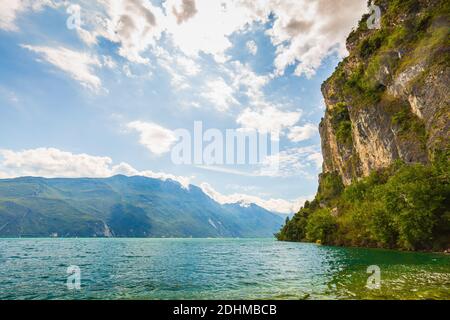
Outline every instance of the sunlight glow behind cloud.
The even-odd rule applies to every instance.
[[[142,55],[151,47],[158,46],[158,41],[164,32],[171,38],[176,47],[189,56],[197,56],[200,52],[213,55],[218,63],[228,60],[226,52],[232,45],[228,37],[235,33],[249,29],[254,23],[268,23],[270,15],[274,19],[273,26],[265,31],[278,50],[274,63],[276,75],[281,75],[289,65],[296,65],[295,74],[310,77],[314,74],[324,58],[337,51],[340,55],[346,55],[345,38],[366,10],[366,1],[356,0],[286,0],[282,1],[272,0],[261,1],[247,0],[226,1],[218,0],[168,0],[163,2],[163,8],[152,5],[149,1],[133,0],[125,0],[111,1],[97,0],[103,9],[104,19],[93,27],[85,29],[79,28],[80,34],[90,45],[96,37],[103,37],[120,45],[119,54],[132,62],[149,64],[150,60]],[[15,21],[18,15],[31,10],[38,10],[45,6],[53,5],[51,1],[41,0],[33,4],[28,1],[9,0],[0,6],[0,28],[7,30],[16,30]],[[257,49],[255,42],[249,42],[248,47],[253,55]]]

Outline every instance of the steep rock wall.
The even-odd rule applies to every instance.
[[[449,60],[450,40],[450,6],[448,1],[440,0],[414,0],[392,1],[380,0],[375,2],[382,10],[382,28],[371,30],[367,28],[368,15],[363,18],[358,27],[348,38],[347,46],[350,54],[337,68],[333,75],[323,84],[322,89],[326,105],[326,113],[320,125],[324,162],[323,173],[338,172],[346,186],[360,177],[369,175],[371,171],[386,167],[398,159],[408,163],[427,163],[432,160],[436,152],[449,150],[450,104],[450,65]]]

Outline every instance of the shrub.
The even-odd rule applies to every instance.
[[[382,31],[377,31],[377,32],[362,41],[359,47],[359,54],[361,58],[366,59],[373,55],[373,54],[379,50],[387,38],[385,33]]]
[[[328,202],[338,197],[344,190],[344,186],[341,178],[338,173],[325,173],[321,175],[318,193],[316,200],[319,202]]]
[[[343,103],[339,103],[330,111],[332,126],[335,132],[336,136],[338,142],[345,145],[352,145],[352,126],[348,109],[347,105]]]
[[[315,242],[319,239],[321,243],[328,244],[332,243],[333,235],[336,230],[336,220],[331,214],[330,210],[326,209],[320,209],[312,213],[307,222],[306,227],[306,238],[308,241]]]
[[[398,242],[398,246],[405,249],[429,249],[433,239],[435,228],[440,220],[443,213],[446,209],[443,202],[445,198],[441,189],[442,185],[437,181],[437,177],[432,172],[432,168],[421,165],[402,166],[389,180],[386,184],[381,186],[376,189],[376,196],[382,201],[386,211],[391,213],[393,223],[399,235]]]
[[[295,217],[282,230],[278,238],[296,241],[320,241],[325,244],[356,246],[375,246],[389,248],[398,248],[406,250],[436,250],[447,248],[450,244],[450,169],[449,152],[438,152],[435,157],[433,164],[428,166],[419,164],[407,165],[398,161],[383,170],[375,171],[369,176],[345,188],[340,177],[335,173],[322,174],[318,194],[314,201],[305,205]],[[331,208],[339,208],[332,214]]]
[[[425,126],[422,120],[420,119],[414,114],[408,108],[400,111],[393,115],[391,121],[393,126],[398,127],[398,134],[402,137],[408,138],[411,136],[418,137],[421,142],[424,143],[426,142],[426,131]]]

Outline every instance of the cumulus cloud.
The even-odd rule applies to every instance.
[[[325,57],[335,52],[342,56],[346,54],[345,41],[351,29],[355,27],[362,15],[367,9],[367,2],[359,0],[286,0],[282,1],[274,0],[263,1],[243,0],[242,3],[255,13],[259,14],[259,19],[265,20],[271,13],[274,17],[273,27],[266,31],[277,49],[275,62],[276,74],[282,75],[288,66],[295,65],[295,75],[313,76]]]
[[[175,62],[184,73],[189,76],[196,76],[201,70],[201,68],[198,63],[197,64],[194,60],[184,56],[179,55],[175,57]]]
[[[162,47],[154,48],[153,52],[159,65],[170,75],[171,79],[171,84],[174,90],[182,90],[192,88],[189,84],[188,78],[197,76],[202,70],[201,66],[197,62],[197,61],[178,52],[174,52],[170,53]]]
[[[160,7],[153,6],[150,1],[138,0],[117,0],[113,1],[105,0],[98,0],[95,2],[83,2],[82,7],[78,4],[70,4],[82,12],[81,19],[82,25],[76,26],[76,31],[83,42],[89,45],[93,45],[97,43],[97,38],[102,37],[112,42],[119,44],[119,48],[118,53],[123,57],[134,63],[140,63],[147,64],[151,61],[143,56],[144,52],[155,44],[163,32],[165,16]],[[47,6],[55,8],[67,6],[71,3],[65,1],[39,0],[9,0],[0,2],[0,28],[10,31],[18,29],[14,22],[18,16],[30,11],[38,11]]]
[[[118,54],[134,63],[145,64],[149,64],[150,60],[143,55],[149,48],[155,46],[163,31],[163,25],[164,15],[161,8],[152,5],[150,1],[134,0],[118,0],[114,1],[100,0],[96,2],[102,6],[99,12],[95,11],[96,6],[90,7],[94,11],[86,10],[82,12],[91,17],[85,20],[95,21],[91,26],[86,26],[87,29],[78,28],[79,36],[88,44],[92,44],[98,37],[102,37],[112,42],[119,44]]]
[[[306,200],[310,200],[314,198],[313,196],[305,197],[301,197],[297,199],[290,201],[282,199],[263,199],[257,196],[242,194],[237,193],[229,195],[224,195],[215,190],[212,186],[204,182],[201,186],[202,190],[210,197],[217,202],[221,204],[230,204],[239,203],[243,205],[255,204],[272,212],[284,213],[289,214],[297,212],[305,202]]]
[[[196,0],[197,13],[186,22],[179,25],[176,14],[171,24],[170,19],[165,29],[171,36],[175,45],[188,55],[197,55],[201,52],[213,55],[217,61],[227,61],[226,52],[232,45],[228,37],[235,32],[244,30],[255,23],[266,23],[273,19],[272,25],[266,32],[276,48],[275,71],[276,75],[282,75],[288,66],[295,65],[295,74],[311,77],[321,64],[324,58],[333,53],[346,55],[345,41],[347,36],[367,9],[367,2],[359,0],[338,0],[334,1],[324,0],[268,0],[264,1],[244,0],[225,2],[221,0]],[[249,45],[251,52],[255,52],[255,46],[250,41]],[[172,12],[170,5],[167,11]]]
[[[54,177],[105,177],[111,175],[115,169],[112,165],[112,160],[107,157],[102,157],[92,156],[85,154],[73,154],[69,152],[64,152],[54,148],[40,148],[17,152],[9,150],[0,150],[0,155],[3,159],[1,162],[1,167],[8,172],[10,176],[31,176]]]
[[[216,0],[195,0],[196,15],[190,15],[189,19],[180,24],[179,15],[175,15],[172,10],[173,4],[180,1],[167,1],[163,4],[167,12],[172,13],[167,18],[165,29],[176,47],[189,56],[196,56],[201,52],[212,55],[217,61],[222,62],[227,61],[226,50],[231,48],[232,44],[229,38],[234,32],[242,29],[252,21],[253,13],[236,1],[232,1],[228,2]]]
[[[259,108],[271,105],[267,101],[263,88],[270,82],[270,75],[263,75],[255,73],[252,69],[249,64],[238,61],[231,61],[225,64],[221,65],[217,69],[218,72],[210,75],[207,69],[203,71],[199,59],[187,56],[179,51],[173,50],[171,52],[161,47],[153,49],[158,64],[170,75],[171,82],[173,89],[179,91],[189,89],[192,94],[204,99],[208,101],[217,110],[221,112],[227,112],[234,106],[245,104]],[[199,85],[191,86],[191,80],[202,83]],[[199,74],[208,76],[199,78]],[[240,99],[245,97],[246,101]]]
[[[10,1],[0,1],[0,28],[9,31],[17,31],[17,26],[15,25],[15,21],[18,14],[26,10],[27,8],[22,1],[18,0],[14,0]]]
[[[233,33],[246,30],[256,23],[266,23],[270,21],[270,26],[266,31],[276,49],[275,74],[282,75],[288,66],[295,65],[295,74],[309,77],[313,76],[325,57],[333,53],[346,55],[345,40],[348,34],[367,10],[367,2],[360,0],[267,0],[263,1],[245,0],[230,1],[216,0],[167,0],[162,3],[162,7],[154,6],[150,1],[138,0],[119,0],[113,1],[97,0],[96,4],[82,3],[89,9],[83,10],[84,15],[89,15],[91,9],[99,13],[102,19],[87,19],[95,21],[95,26],[77,30],[84,41],[92,46],[100,36],[119,44],[119,54],[133,62],[149,64],[150,60],[143,54],[151,47],[155,47],[163,32],[167,34],[175,46],[188,56],[196,56],[200,53],[211,54],[219,63],[228,60],[226,52],[232,45],[229,38]],[[0,28],[8,30],[16,30],[15,21],[18,15],[31,10],[36,11],[46,6],[57,6],[50,0],[7,0],[0,3]],[[252,55],[257,52],[257,44],[251,41],[246,44]]]
[[[83,52],[76,51],[62,47],[54,47],[56,48],[42,46],[22,45],[22,47],[40,55],[42,59],[66,73],[72,78],[88,89],[98,92],[101,88],[101,82],[100,77],[96,76],[93,69],[96,67],[101,67],[102,63],[96,56]]]
[[[234,96],[234,89],[230,85],[226,83],[224,79],[220,77],[218,77],[207,82],[202,92],[201,96],[209,101],[217,110],[222,111],[227,111],[230,107],[234,105],[238,105],[239,103]]]
[[[269,106],[259,110],[249,108],[245,109],[237,118],[237,123],[241,125],[243,129],[252,129],[257,130],[262,133],[281,133],[284,129],[292,126],[300,120],[301,115],[300,111],[296,112],[284,111],[272,106]]]
[[[196,7],[196,3],[195,0],[177,0],[173,1],[169,0],[167,4],[168,7],[172,7],[172,12],[175,17],[176,17],[178,25],[179,24],[180,24],[187,21],[194,16],[198,12]]]
[[[127,123],[127,128],[132,129],[138,132],[140,136],[139,140],[140,144],[144,146],[152,153],[156,155],[161,155],[170,151],[172,146],[178,140],[174,132],[154,123],[150,123],[139,121]]]
[[[159,172],[147,171],[138,171],[130,165],[125,163],[114,164],[112,159],[108,157],[102,157],[85,154],[75,154],[54,148],[39,148],[20,151],[16,151],[0,149],[0,178],[12,178],[24,176],[34,176],[50,178],[79,178],[83,177],[96,178],[105,178],[120,174],[128,176],[143,176],[156,179],[164,180],[171,180],[179,182],[183,187],[188,188],[190,182],[190,178],[177,176],[170,174]]]
[[[56,2],[49,0],[4,0],[0,2],[0,29],[11,31],[17,31],[18,29],[16,22],[17,17],[21,14],[31,11],[36,12],[41,10],[47,6],[50,7],[57,7]]]
[[[231,80],[232,86],[236,93],[239,92],[243,92],[248,98],[250,104],[257,107],[261,107],[268,104],[265,98],[265,93],[264,95],[263,88],[270,82],[270,77],[266,75],[260,75],[255,73],[248,64],[244,64],[239,61],[232,61],[227,69],[225,69],[228,76]]]
[[[308,123],[303,126],[296,126],[291,128],[288,137],[291,141],[295,142],[299,142],[308,140],[317,135],[319,131],[317,126],[313,124]]]

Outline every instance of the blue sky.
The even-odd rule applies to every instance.
[[[139,174],[164,179],[169,178],[201,186],[210,196],[223,203],[238,201],[254,202],[271,210],[290,212],[298,210],[303,201],[313,196],[317,188],[317,176],[321,170],[320,139],[317,128],[324,111],[324,104],[320,90],[321,85],[345,54],[344,40],[365,9],[365,1],[316,1],[287,0],[281,4],[276,1],[248,1],[178,0],[156,1],[141,0],[93,1],[7,0],[0,5],[0,177],[6,178],[27,175],[54,177],[104,177],[116,174]],[[214,128],[224,132],[228,129],[280,132],[280,170],[273,174],[264,174],[264,163],[256,165],[175,165],[171,159],[171,151],[176,142],[175,129],[186,129],[192,132],[195,121],[202,121],[204,129]]]

